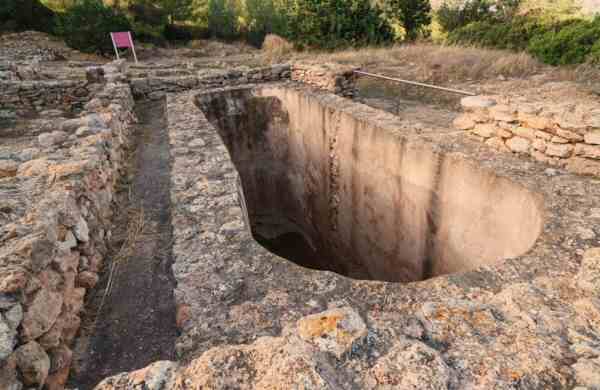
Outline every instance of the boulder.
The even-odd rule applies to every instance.
[[[60,313],[63,302],[63,296],[59,293],[51,291],[47,289],[40,289],[25,313],[22,324],[22,335],[27,340],[31,340],[36,339],[51,329]]]
[[[50,359],[42,347],[34,341],[30,341],[17,349],[15,353],[16,356],[17,366],[23,377],[25,384],[32,386],[37,386],[41,388],[41,385],[44,384],[48,375],[50,367]]]

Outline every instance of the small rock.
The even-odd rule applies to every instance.
[[[474,110],[492,107],[492,106],[496,105],[496,101],[490,98],[485,97],[481,96],[472,96],[466,97],[461,99],[461,106],[466,110]]]
[[[77,241],[74,234],[69,229],[65,235],[65,240],[61,242],[57,243],[61,249],[71,249],[76,247],[77,245]]]
[[[402,389],[411,390],[426,389],[437,390],[448,389],[453,379],[452,371],[442,358],[439,352],[418,341],[401,338],[389,351],[386,355],[378,360],[369,373],[374,388],[388,389]]]
[[[516,128],[512,130],[513,133],[518,136],[528,139],[532,141],[536,139],[536,130],[525,127],[519,126],[516,127]]]
[[[585,134],[584,138],[585,142],[585,143],[589,144],[600,145],[600,130],[596,130]]]
[[[83,271],[78,274],[77,279],[77,285],[89,289],[94,287],[97,283],[99,279],[98,275],[96,273],[88,271]]]
[[[54,132],[40,134],[38,137],[38,141],[41,146],[45,147],[49,147],[55,145],[60,144],[64,142],[68,139],[68,134],[63,131],[52,131]]]
[[[579,157],[573,157],[568,160],[566,168],[571,172],[582,175],[600,176],[600,161],[595,161],[590,159]]]
[[[68,368],[71,364],[73,352],[65,345],[61,345],[48,351],[51,363],[49,372],[51,373],[56,372],[66,367]]]
[[[574,147],[572,145],[568,144],[557,144],[549,143],[551,144],[547,144],[546,152],[545,150],[546,155],[563,158],[569,157],[573,151]]]
[[[14,161],[8,160],[0,160],[0,179],[8,177],[12,177],[16,176],[18,170],[19,164]]]
[[[591,389],[595,389],[600,388],[600,357],[595,359],[582,359],[578,360],[575,364],[571,366],[575,374],[576,381],[578,384],[586,386]]]
[[[596,146],[579,143],[580,144],[576,144],[574,154],[578,156],[581,156],[594,159],[600,159],[600,146]]]
[[[21,304],[17,304],[3,314],[5,318],[7,323],[11,329],[16,330],[21,323],[23,318],[23,312]]]
[[[41,346],[33,340],[28,343],[23,345],[17,349],[15,353],[18,367],[23,377],[25,384],[32,386],[41,386],[45,381],[48,375],[50,367],[50,360],[48,356]]]
[[[470,130],[474,128],[477,122],[475,120],[474,116],[471,114],[464,114],[460,115],[454,119],[453,124],[456,129],[463,130]]]
[[[510,151],[506,146],[502,138],[498,137],[492,137],[485,141],[486,144],[495,149],[502,152],[510,152]]]
[[[73,228],[73,232],[78,241],[83,242],[85,242],[84,243],[89,241],[89,229],[87,223],[83,217],[80,217],[78,222],[77,223]]]
[[[86,78],[89,84],[90,83],[103,83],[106,81],[105,80],[104,76],[105,72],[103,67],[89,67],[87,68],[86,69]]]
[[[17,342],[17,333],[0,314],[0,361],[5,359],[12,354],[13,349]]]
[[[24,149],[19,153],[18,157],[20,161],[28,161],[33,159],[39,156],[40,152],[40,149],[36,148],[26,148],[28,149]]]
[[[323,351],[329,352],[340,358],[347,353],[349,353],[367,337],[367,329],[366,325],[358,313],[349,307],[343,307],[330,310],[317,314],[308,316],[299,320],[297,326],[300,337],[306,341],[315,345]]]
[[[485,138],[489,138],[495,136],[497,131],[497,127],[495,125],[491,124],[477,124],[472,131],[473,131],[473,133]]]
[[[512,151],[518,153],[528,153],[531,146],[531,141],[528,140],[524,138],[518,137],[514,137],[506,141],[506,146]]]

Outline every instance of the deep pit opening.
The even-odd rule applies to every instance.
[[[367,118],[380,112],[356,103],[352,110],[336,108],[334,97],[321,98],[301,89],[273,86],[256,88],[238,88],[196,95],[196,104],[214,126],[225,145],[240,177],[241,190],[252,234],[256,241],[271,252],[307,268],[330,271],[355,279],[397,282],[414,282],[452,273],[467,271],[522,255],[533,247],[543,228],[543,199],[519,184],[482,169],[462,156],[444,154],[423,141],[398,135],[393,128],[386,128]]]

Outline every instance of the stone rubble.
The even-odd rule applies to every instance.
[[[496,150],[528,155],[538,161],[559,167],[563,167],[577,174],[596,176],[600,176],[600,105],[593,103],[538,103],[501,96],[476,96],[463,98],[461,102],[464,113],[454,120],[454,127],[460,130],[468,131]]]

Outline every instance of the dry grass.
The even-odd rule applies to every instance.
[[[129,218],[128,217],[129,222],[126,230],[124,239],[122,244],[118,251],[112,259],[108,273],[108,280],[102,296],[100,304],[97,310],[97,314],[100,313],[107,297],[110,295],[115,277],[118,273],[119,265],[133,255],[137,243],[138,243],[144,232],[145,222],[145,217],[144,210],[141,208],[137,209],[131,208],[128,210]]]
[[[263,55],[268,62],[279,62],[283,59],[290,55],[293,51],[293,45],[289,42],[283,38],[277,35],[273,34],[268,34],[265,38],[262,48],[263,52]]]
[[[507,51],[433,44],[427,43],[394,46],[390,48],[370,48],[347,50],[330,53],[295,53],[290,57],[298,59],[308,59],[320,62],[335,62],[359,66],[373,71],[377,70],[384,71],[388,74],[397,76],[408,77],[418,80],[439,83],[447,83],[482,80],[496,78],[500,76],[522,78],[538,73],[547,67],[525,53],[515,53]]]

